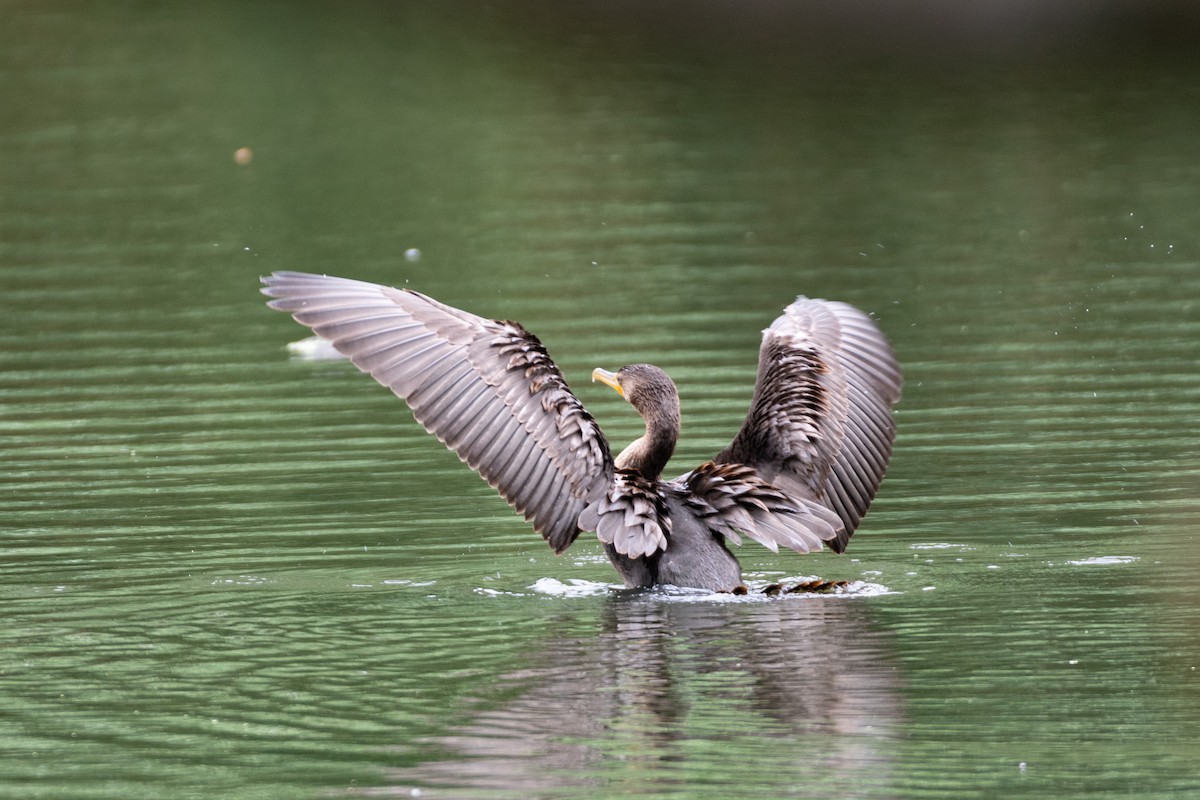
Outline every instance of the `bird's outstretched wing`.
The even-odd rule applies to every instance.
[[[587,503],[598,498],[612,480],[612,456],[599,426],[574,395],[539,340],[515,322],[488,320],[440,303],[417,292],[346,279],[295,272],[277,272],[262,279],[270,307],[287,312],[332,344],[358,367],[406,401],[417,420],[493,486],[559,553],[566,549],[579,533],[577,518]]]
[[[842,529],[827,544],[840,553],[866,512],[886,470],[896,432],[891,410],[900,397],[902,377],[891,345],[867,315],[847,304],[800,297],[763,332],[755,391],[745,422],[729,446],[714,458],[717,463],[743,463],[790,496],[820,501],[841,519]]]

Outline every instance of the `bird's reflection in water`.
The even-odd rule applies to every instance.
[[[623,794],[636,784],[638,794],[701,780],[710,789],[773,789],[824,789],[839,797],[886,797],[895,733],[901,712],[898,674],[890,659],[886,634],[870,625],[868,604],[844,597],[792,597],[724,603],[680,601],[655,592],[621,592],[608,599],[599,635],[548,637],[528,669],[503,677],[513,691],[512,699],[488,704],[446,735],[424,742],[423,753],[440,753],[413,767],[393,771],[391,787],[372,792],[407,795],[418,787],[426,797],[555,797],[598,788]]]

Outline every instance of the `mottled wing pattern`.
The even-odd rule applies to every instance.
[[[579,526],[585,530],[595,530],[601,542],[612,546],[617,552],[630,558],[649,557],[667,548],[672,521],[662,492],[663,484],[656,480],[648,480],[635,471],[619,469],[614,472],[609,490],[584,510],[579,519]]]
[[[822,502],[839,516],[843,528],[828,544],[841,553],[869,506],[885,472],[896,430],[891,410],[899,398],[903,380],[891,345],[867,315],[847,304],[800,297],[764,331],[754,396],[745,423],[731,444],[714,459],[720,463],[742,463],[754,467],[762,477],[789,494]]]
[[[740,464],[707,462],[671,484],[685,494],[687,507],[714,532],[737,544],[741,543],[739,534],[745,534],[777,553],[780,544],[801,553],[819,550],[823,542],[834,539],[843,525],[835,513],[819,503],[801,498],[787,496],[778,489],[760,478],[753,468]]]
[[[578,534],[577,517],[589,501],[600,496],[611,480],[612,458],[601,430],[571,391],[538,339],[516,323],[488,320],[445,305],[413,291],[333,277],[279,271],[263,279],[271,308],[287,312],[330,342],[352,362],[407,402],[416,419],[489,483],[541,533],[557,553],[567,548]]]

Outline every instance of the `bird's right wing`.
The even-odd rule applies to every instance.
[[[887,468],[896,429],[890,409],[900,398],[902,376],[892,348],[873,321],[864,313],[846,304],[800,297],[763,333],[755,392],[745,422],[731,444],[714,459],[717,463],[741,463],[755,468],[759,475],[790,495],[822,502],[839,516],[843,529],[828,544],[840,553],[869,506]]]
[[[539,340],[515,322],[491,321],[440,303],[417,292],[334,277],[292,272],[277,272],[262,279],[272,308],[284,311],[334,345],[358,367],[406,401],[418,421],[479,474],[533,525],[557,553],[565,550],[578,535],[577,517],[589,502],[598,498],[611,481],[613,466],[608,444],[595,421],[574,395]]]

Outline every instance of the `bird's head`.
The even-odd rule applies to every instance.
[[[678,418],[679,401],[676,386],[666,372],[659,368],[648,364],[635,364],[624,366],[615,373],[599,368],[595,369],[592,374],[593,381],[599,381],[613,388],[625,399],[645,418],[656,417],[666,415]]]

